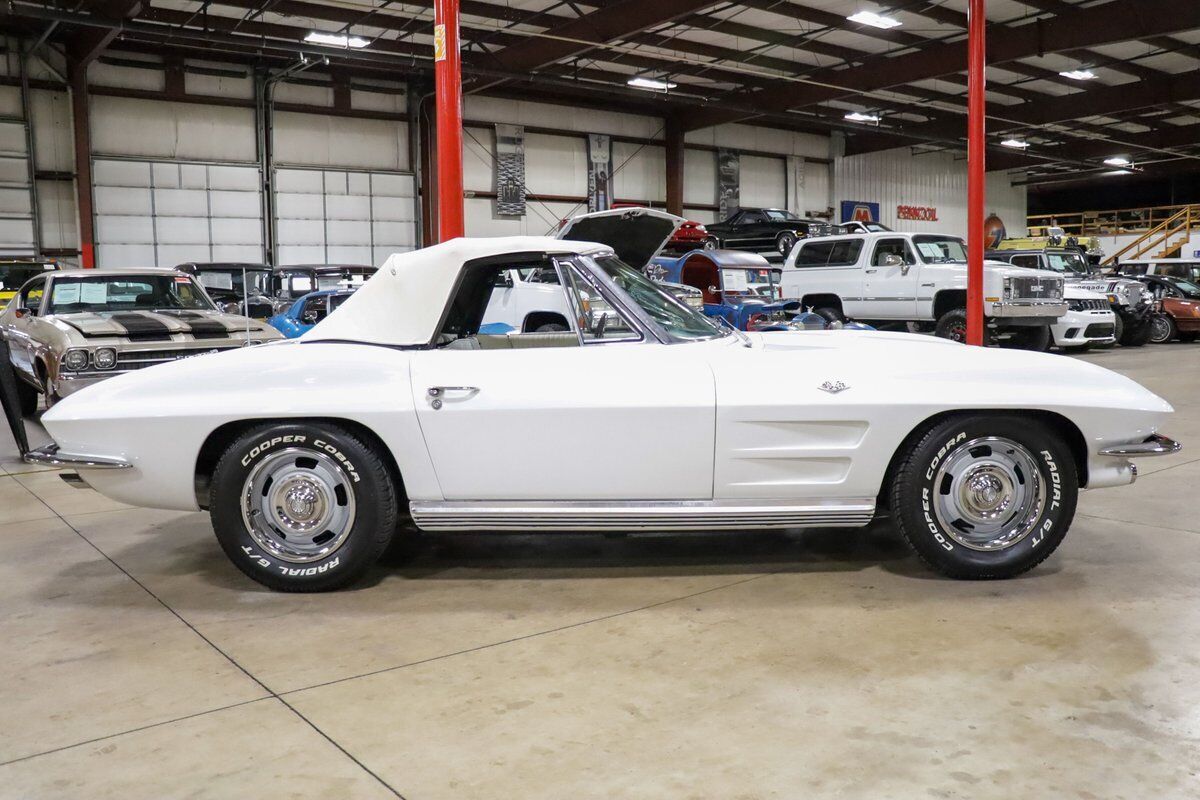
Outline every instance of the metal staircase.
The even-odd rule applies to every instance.
[[[1200,226],[1200,205],[1189,205],[1181,208],[1178,212],[1152,228],[1123,248],[1104,259],[1102,265],[1106,266],[1114,264],[1121,260],[1130,260],[1144,257],[1165,258],[1178,256],[1182,247],[1188,242],[1194,229]]]

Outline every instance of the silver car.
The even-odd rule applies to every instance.
[[[82,388],[112,376],[194,355],[236,348],[282,338],[278,331],[260,322],[220,311],[192,276],[175,270],[76,270],[51,272],[26,282],[0,315],[0,332],[8,343],[11,361],[16,372],[23,413],[35,411],[39,393],[45,395],[47,405]]]

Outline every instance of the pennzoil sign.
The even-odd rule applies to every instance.
[[[927,207],[904,205],[897,205],[896,218],[900,220],[924,221],[933,222],[938,221],[937,211],[936,207]]]

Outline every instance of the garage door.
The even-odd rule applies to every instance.
[[[18,119],[0,118],[0,253],[11,255],[34,255],[36,250],[34,238],[26,131],[24,122]]]
[[[96,225],[96,266],[108,268],[169,267],[189,261],[235,261],[261,263],[264,259],[259,171],[256,166],[202,164],[167,161],[96,159],[93,163]]]
[[[413,250],[416,245],[416,209],[413,177],[410,173],[289,168],[278,168],[275,173],[278,264],[345,263],[379,265],[392,253]]]

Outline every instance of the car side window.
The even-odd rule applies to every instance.
[[[811,267],[842,266],[852,266],[856,264],[864,243],[861,238],[830,241],[816,241],[804,242],[798,250],[794,264],[796,268]]]
[[[573,328],[574,314],[568,301],[568,289],[560,286],[550,292],[540,288],[516,289],[508,279],[514,269],[523,277],[539,273],[537,283],[559,284],[556,274],[552,279],[543,271],[555,272],[555,266],[545,263],[490,263],[483,261],[465,265],[462,277],[449,305],[442,328],[434,341],[434,347],[457,350],[497,350],[581,346],[580,336]],[[521,304],[520,315],[523,321],[513,325],[505,321],[504,305]]]
[[[762,223],[764,220],[762,213],[752,212],[745,212],[737,223],[745,225]]]
[[[45,290],[45,279],[36,279],[23,289],[20,296],[20,302],[18,307],[29,309],[34,316],[39,315]]]
[[[562,268],[566,277],[568,295],[577,316],[576,325],[584,344],[619,341],[634,341],[642,339],[639,332],[618,309],[614,308],[573,264],[563,263]]]
[[[1020,267],[1039,268],[1040,266],[1039,257],[1036,255],[1017,255],[1012,257],[1010,263]]]
[[[914,264],[915,260],[906,240],[902,238],[895,239],[881,239],[876,243],[871,262],[874,267],[883,266],[888,256],[897,256],[906,264]]]

